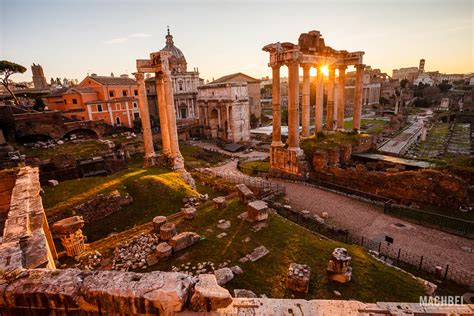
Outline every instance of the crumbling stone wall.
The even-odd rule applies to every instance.
[[[16,180],[16,176],[17,170],[10,171],[2,171],[0,174],[0,232],[6,219],[8,211],[10,207],[11,198],[11,194]]]
[[[406,205],[415,204],[419,206],[432,206],[452,208],[457,208],[466,202],[468,190],[468,186],[465,181],[457,177],[438,170],[426,169],[407,171],[402,171],[396,168],[388,168],[384,170],[383,168],[376,168],[376,170],[368,170],[365,165],[359,164],[342,168],[339,165],[339,160],[329,159],[329,155],[322,152],[316,152],[313,157],[313,167],[316,173],[317,178],[362,191],[378,195],[392,199],[396,203]]]

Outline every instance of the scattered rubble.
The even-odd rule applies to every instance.
[[[286,287],[290,290],[303,293],[308,293],[309,288],[310,272],[310,268],[306,265],[299,264],[295,263],[291,263],[289,267],[286,283]]]

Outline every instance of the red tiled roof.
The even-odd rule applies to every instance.
[[[106,76],[89,76],[89,78],[101,84],[106,85],[136,85],[136,81],[130,78],[114,77]]]
[[[249,79],[245,82],[260,82],[260,80],[254,78],[243,73],[239,72],[237,73],[236,73],[224,76],[217,79],[210,83],[217,83],[232,82],[232,78],[240,75],[245,77]]]

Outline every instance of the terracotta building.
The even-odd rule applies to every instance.
[[[250,118],[253,114],[257,120],[260,121],[261,115],[261,89],[260,84],[261,80],[256,79],[245,74],[238,72],[240,73],[236,73],[224,76],[210,83],[212,84],[219,83],[242,82],[247,82],[248,91]]]
[[[230,83],[219,83],[209,84],[199,87],[198,103],[199,107],[199,121],[201,128],[201,134],[209,139],[220,139],[227,142],[247,142],[250,138],[249,100],[247,82],[232,82]]]
[[[197,68],[194,68],[192,72],[187,70],[187,63],[184,55],[181,50],[174,45],[173,37],[168,29],[166,37],[166,45],[162,50],[168,51],[172,54],[169,60],[170,63],[172,86],[174,98],[176,116],[177,120],[184,119],[198,118],[197,101],[198,87],[204,84],[204,80],[199,77],[199,72]],[[149,110],[150,115],[156,118],[158,117],[158,108],[155,81],[155,77],[150,77],[145,80]]]
[[[137,100],[138,88],[134,80],[125,75],[119,77],[107,76],[98,76],[94,74],[87,77],[76,86],[69,88],[65,88],[54,91],[49,95],[44,98],[47,106],[49,110],[57,110],[61,111],[63,115],[74,119],[85,120],[103,120],[104,122],[114,126],[123,126],[132,128],[134,119],[140,118]]]

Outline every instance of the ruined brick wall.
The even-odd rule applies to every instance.
[[[451,208],[449,209],[457,208],[466,202],[468,185],[464,180],[444,172],[430,169],[425,169],[413,171],[399,171],[394,168],[389,168],[388,171],[368,171],[364,165],[360,164],[355,167],[342,168],[333,165],[329,166],[321,160],[326,158],[320,153],[313,157],[313,165],[317,178],[362,191],[378,195],[392,199],[396,204],[409,205],[413,203],[419,206],[433,206]]]
[[[0,174],[0,231],[2,231],[3,224],[6,219],[8,211],[10,207],[11,197],[12,191],[16,180],[16,176],[17,170],[10,171],[2,171]]]

